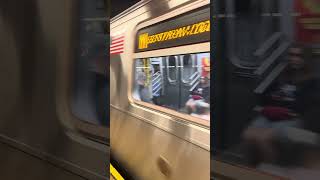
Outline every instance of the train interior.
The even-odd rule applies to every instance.
[[[196,54],[192,54],[150,58],[135,60],[135,75],[136,81],[134,95],[133,95],[135,99],[149,102],[154,104],[198,117],[202,115],[205,120],[210,120],[210,65],[210,53],[198,53]],[[191,99],[193,94],[198,94],[203,100],[202,104],[197,112],[189,112],[187,105],[188,100]],[[141,84],[146,84],[146,91],[141,90]],[[150,95],[149,99],[144,96]],[[199,85],[203,82],[203,86]]]

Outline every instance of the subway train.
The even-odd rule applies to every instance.
[[[132,179],[180,179],[189,180],[210,178],[210,46],[210,0],[199,0],[195,1],[185,0],[178,1],[156,0],[142,0],[110,20],[110,36],[111,40],[110,51],[110,129],[111,161],[120,166]]]
[[[309,18],[319,17],[317,0],[232,0],[209,2],[209,0],[142,0],[110,20],[110,38],[109,35],[107,11],[110,4],[103,0],[56,1],[42,0],[27,1],[0,0],[0,77],[2,84],[0,91],[1,106],[0,113],[0,173],[1,179],[109,179],[109,157],[117,166],[134,179],[226,179],[286,179],[280,172],[250,166],[241,148],[242,134],[259,112],[265,101],[265,96],[278,81],[289,65],[286,58],[292,45],[298,42],[308,49],[312,49],[312,59],[319,59],[319,26]],[[288,104],[287,99],[278,104]],[[310,146],[307,141],[301,144]],[[111,42],[110,53],[108,46]],[[317,63],[314,68],[320,67]]]
[[[54,1],[41,0],[27,1],[4,0],[0,2],[0,66],[1,70],[0,107],[0,157],[1,161],[0,174],[0,179],[23,179],[27,180],[46,179],[67,179],[71,180],[90,179],[98,179],[102,180],[109,179],[109,148],[108,141],[109,127],[107,118],[107,104],[103,105],[107,98],[104,92],[108,85],[106,78],[104,62],[108,57],[108,35],[106,30],[107,20],[105,1],[93,1],[89,0],[73,1],[58,0]]]

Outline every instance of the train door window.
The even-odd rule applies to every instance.
[[[178,74],[177,76],[177,72],[178,73],[177,69],[178,57],[176,56],[170,56],[165,58],[167,62],[165,62],[169,65],[166,66],[167,70],[167,75],[168,73],[167,77],[170,83],[172,83],[176,82]]]
[[[197,70],[197,60],[195,60],[193,59],[197,57],[193,55],[183,55],[181,56],[180,57],[181,71],[182,77],[182,81],[185,83],[189,83],[191,82],[193,77],[197,75],[198,71]]]
[[[78,22],[79,31],[78,36],[79,44],[76,59],[74,63],[74,79],[72,99],[72,110],[74,115],[81,120],[93,124],[107,126],[107,117],[108,87],[106,67],[106,62],[108,55],[107,47],[108,37],[106,30],[107,21],[105,8],[101,8],[104,6],[104,1],[80,0],[79,14],[80,18]]]
[[[136,100],[145,102],[190,115],[205,120],[210,120],[210,84],[209,80],[210,76],[210,53],[197,53],[195,54],[191,54],[146,58],[136,59],[134,64],[135,66],[135,76],[133,98]]]
[[[227,31],[228,35],[227,44],[229,53],[229,57],[234,64],[241,68],[255,68],[261,65],[262,62],[268,58],[278,45],[277,43],[281,38],[279,23],[282,15],[279,12],[280,1],[276,0],[246,0],[242,1],[234,0],[227,0],[227,9],[226,10],[228,15],[231,15],[235,18],[227,18]]]

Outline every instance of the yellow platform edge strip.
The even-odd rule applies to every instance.
[[[124,180],[124,179],[119,173],[112,165],[111,163],[110,166],[110,172],[113,177],[117,180]]]

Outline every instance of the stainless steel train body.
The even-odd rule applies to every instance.
[[[145,58],[197,53],[210,52],[210,44],[209,40],[204,42],[196,43],[189,42],[179,46],[138,52],[135,49],[138,42],[137,33],[142,29],[163,23],[162,28],[166,27],[165,22],[192,12],[196,12],[200,9],[209,9],[209,0],[198,0],[194,1],[186,0],[173,1],[165,0],[145,0],[138,3],[112,19],[111,18],[110,31],[111,39],[117,40],[122,37],[123,44],[116,47],[111,45],[111,49],[110,62],[110,121],[111,125],[110,130],[111,156],[135,178],[140,179],[182,179],[186,180],[201,179],[210,179],[210,121],[204,120],[200,120],[175,111],[169,108],[175,108],[180,105],[172,103],[166,108],[139,101],[134,96],[134,90],[136,82],[135,77],[135,60]],[[163,84],[168,79],[167,74],[165,69],[161,68],[167,61],[154,59],[152,67],[160,66],[161,71],[152,69],[152,72],[158,71],[154,75],[161,75]],[[183,98],[174,94],[175,87],[167,87],[166,90],[170,91],[170,99]],[[190,90],[194,84],[190,83],[189,86],[184,86],[185,90]],[[156,83],[153,94],[158,92]],[[193,79],[196,77],[198,72],[194,71]],[[206,18],[209,20],[209,12]]]

